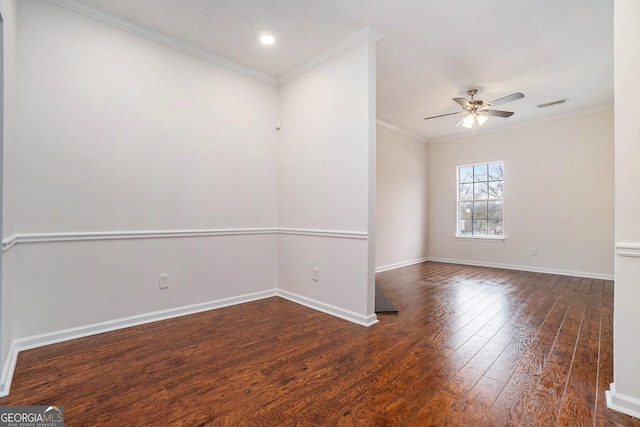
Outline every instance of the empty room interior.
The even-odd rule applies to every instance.
[[[2,55],[2,223],[0,363],[0,406],[58,405],[68,425],[336,425],[351,426],[640,425],[640,188],[640,120],[635,116],[640,85],[640,3],[635,0],[497,1],[273,0],[0,0]],[[377,305],[382,297],[394,306],[390,314]]]

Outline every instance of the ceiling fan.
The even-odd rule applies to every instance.
[[[453,125],[456,127],[462,126],[466,128],[474,128],[485,123],[489,116],[507,118],[514,114],[513,112],[494,110],[489,109],[489,107],[502,104],[516,100],[525,97],[522,93],[518,92],[508,95],[486,103],[481,100],[477,100],[474,98],[477,93],[477,89],[470,89],[466,91],[470,99],[460,98],[453,98],[453,101],[459,104],[464,110],[425,118],[425,120],[464,113],[465,115]]]

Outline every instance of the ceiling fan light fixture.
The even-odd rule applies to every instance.
[[[462,124],[463,127],[470,129],[476,126],[480,126],[487,121],[488,117],[477,112],[471,112],[466,116],[464,118]]]
[[[453,98],[453,101],[460,105],[464,109],[460,111],[423,118],[426,120],[464,113],[465,115],[460,118],[454,125],[454,127],[462,127],[475,130],[475,128],[484,124],[487,120],[489,115],[504,118],[512,117],[513,112],[490,109],[490,107],[524,98],[524,94],[517,92],[485,103],[484,101],[475,99],[477,93],[477,89],[469,89],[467,92],[469,99],[461,98]]]
[[[471,113],[469,113],[463,120],[462,125],[463,127],[471,129],[473,127],[475,120],[475,115]]]

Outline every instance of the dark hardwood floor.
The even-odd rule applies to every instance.
[[[640,420],[606,409],[604,393],[612,379],[612,332],[613,282],[608,281],[429,262],[376,275],[378,284],[400,311],[398,315],[379,315],[379,323],[367,329],[277,297],[24,351],[19,355],[10,395],[0,400],[0,405],[63,405],[68,426],[75,426],[415,426],[444,425],[467,426],[640,426]]]

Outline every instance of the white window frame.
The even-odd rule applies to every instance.
[[[494,160],[496,161],[479,162],[470,164],[456,166],[456,227],[455,236],[457,239],[483,241],[496,242],[501,242],[505,240],[506,233],[505,224],[505,204],[504,202],[506,189],[504,184],[505,182],[505,162],[501,160]],[[460,170],[461,168],[492,164],[501,162],[503,170],[503,191],[501,199],[471,199],[466,201],[472,202],[480,200],[495,201],[502,201],[502,235],[466,235],[460,234],[460,206],[461,202],[460,197]]]

